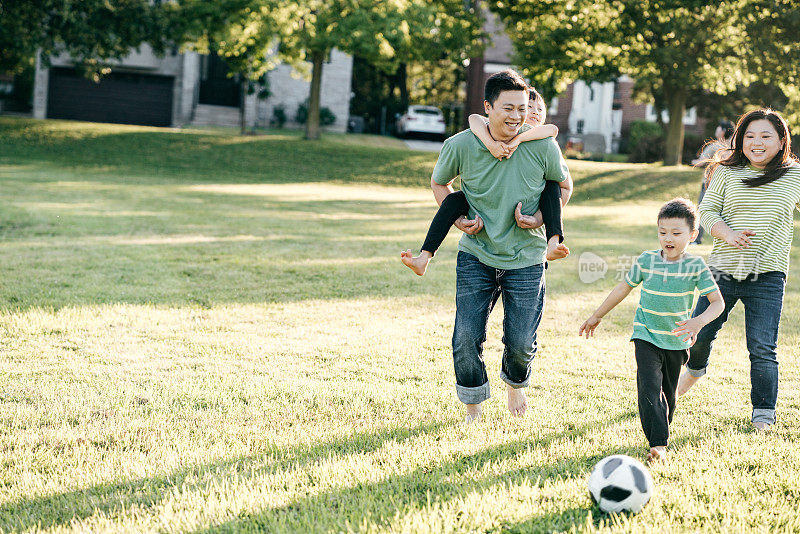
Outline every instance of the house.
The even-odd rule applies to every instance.
[[[604,83],[579,81],[569,84],[564,93],[548,102],[548,122],[559,127],[559,142],[564,146],[568,144],[580,147],[583,151],[599,153],[618,152],[632,122],[637,120],[658,121],[657,113],[652,104],[635,103],[632,98],[634,81],[625,75],[616,80]],[[477,58],[484,75],[473,77],[480,86],[481,95],[483,85],[488,77],[497,72],[513,67],[511,60],[514,54],[514,47],[502,24],[493,13],[486,11],[486,22],[485,29],[492,37],[492,46],[487,47],[482,58]],[[684,118],[685,131],[699,136],[704,136],[707,121],[697,115],[695,108],[686,111]],[[468,113],[483,113],[482,97],[468,99]],[[669,122],[665,111],[662,115],[663,122]],[[474,93],[468,89],[468,95]]]
[[[257,94],[243,95],[241,83],[228,76],[229,71],[223,60],[215,55],[204,55],[194,52],[179,53],[175,51],[159,57],[146,44],[119,61],[111,63],[112,72],[96,83],[83,76],[76,68],[70,57],[63,55],[52,58],[49,68],[37,59],[34,83],[33,117],[174,127],[218,125],[239,127],[243,111],[248,127],[268,127],[277,108],[282,108],[288,120],[287,125],[293,125],[298,107],[308,98],[310,83],[296,75],[288,65],[280,65],[268,74],[270,96],[262,100]],[[351,56],[334,50],[323,69],[321,106],[330,108],[337,120],[327,130],[345,132],[348,123],[352,61]]]

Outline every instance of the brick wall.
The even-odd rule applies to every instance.
[[[559,128],[559,140],[563,145],[566,141],[566,137],[569,132],[569,127],[568,122],[570,113],[572,109],[573,95],[574,84],[569,84],[564,93],[558,96],[558,106],[557,113],[552,114],[548,114],[546,122],[555,125]],[[547,102],[548,110],[551,102]]]

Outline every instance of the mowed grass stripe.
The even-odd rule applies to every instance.
[[[451,352],[456,232],[448,238],[423,279],[401,266],[398,251],[419,246],[435,207],[427,186],[435,156],[370,144],[371,138],[330,136],[319,143],[303,143],[292,133],[240,138],[229,134],[2,118],[0,122],[0,361],[0,531],[501,532],[606,532],[796,530],[800,456],[795,446],[799,421],[797,248],[793,249],[779,349],[781,365],[780,423],[772,435],[755,435],[749,427],[749,364],[744,341],[742,308],[738,306],[717,341],[709,373],[677,406],[670,462],[653,467],[657,493],[637,517],[600,517],[589,501],[584,480],[595,461],[612,452],[642,457],[646,449],[636,412],[635,365],[629,339],[638,291],[604,320],[592,341],[577,338],[577,328],[642,251],[658,247],[654,219],[661,202],[679,194],[694,197],[701,173],[643,165],[569,162],[576,178],[576,200],[564,213],[571,256],[547,269],[547,301],[529,395],[530,413],[522,422],[507,416],[499,374],[502,306],[491,317],[485,355],[493,393],[484,423],[467,429],[458,426],[463,409],[454,396]],[[579,282],[578,262],[589,251],[608,262],[605,277],[591,285]],[[692,250],[707,255],[709,244]]]

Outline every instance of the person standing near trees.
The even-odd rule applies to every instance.
[[[691,165],[698,167],[706,167],[714,158],[718,152],[722,158],[729,156],[729,152],[719,152],[723,150],[730,150],[734,131],[734,125],[728,120],[725,119],[720,121],[715,130],[715,139],[706,143],[700,154],[696,159],[692,160]],[[701,245],[704,234],[704,230],[701,226],[697,237],[693,243]],[[706,184],[705,178],[701,184],[701,190],[698,200],[698,204],[703,200]]]
[[[507,387],[508,408],[512,415],[521,417],[528,407],[523,389],[529,385],[532,361],[537,351],[537,331],[543,312],[545,292],[544,268],[546,241],[543,225],[531,215],[538,210],[539,200],[547,180],[562,182],[571,178],[556,141],[552,137],[520,143],[511,159],[499,161],[469,129],[448,139],[443,146],[431,178],[431,187],[439,205],[453,191],[452,183],[458,176],[470,208],[469,219],[459,218],[454,224],[465,233],[460,240],[456,269],[456,315],[452,341],[457,396],[467,409],[466,423],[480,419],[482,402],[491,397],[483,354],[489,315],[498,298],[502,295],[504,308],[503,339],[505,347],[502,359],[501,376]],[[528,113],[529,99],[528,85],[519,74],[510,69],[491,75],[486,82],[484,107],[487,114],[489,131],[493,139],[507,143],[519,133]]]
[[[741,116],[735,130],[731,155],[713,163],[706,169],[707,185],[705,196],[699,207],[701,223],[714,238],[713,248],[708,261],[725,302],[724,312],[700,331],[691,350],[687,368],[680,377],[677,390],[678,395],[684,394],[705,374],[713,342],[735,304],[741,300],[745,310],[745,334],[750,361],[752,420],[755,429],[767,430],[775,423],[778,386],[777,340],[794,227],[793,211],[800,208],[800,165],[791,151],[791,135],[786,122],[779,114],[769,109],[759,109]],[[697,317],[709,307],[707,297],[700,297],[692,316]]]

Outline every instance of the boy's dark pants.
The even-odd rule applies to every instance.
[[[669,434],[669,425],[672,420],[676,402],[676,388],[681,369],[688,359],[689,353],[688,349],[678,350],[664,349],[644,340],[633,339],[637,364],[637,384],[639,413],[643,430],[651,447],[667,445]]]

